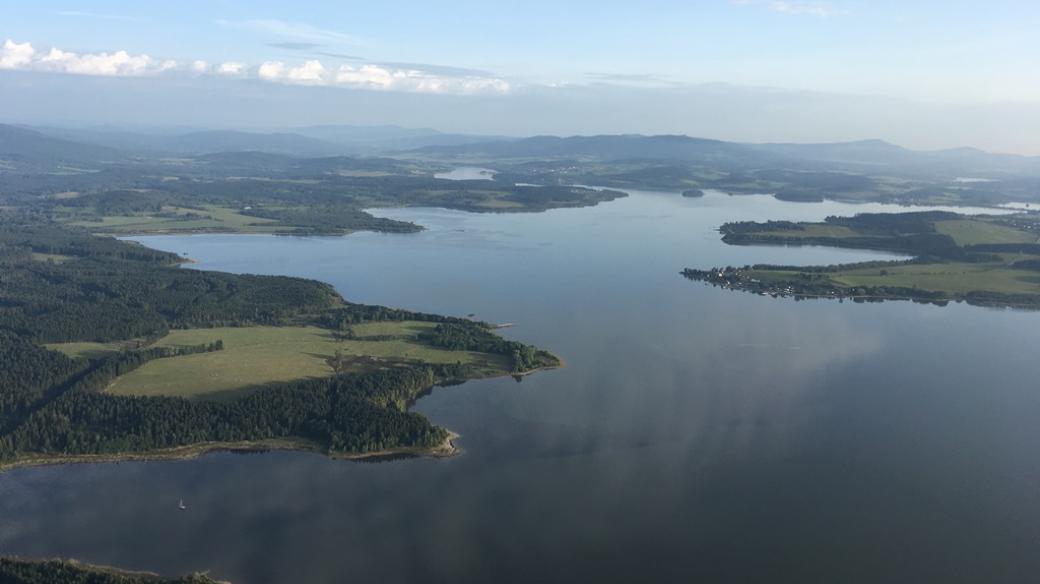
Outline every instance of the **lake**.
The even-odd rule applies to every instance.
[[[906,210],[895,206],[781,202],[766,196],[683,198],[675,193],[633,192],[630,197],[593,207],[532,214],[475,214],[435,209],[379,209],[376,214],[420,223],[429,229],[417,234],[360,233],[340,238],[199,235],[137,237],[149,246],[195,257],[195,268],[308,277],[332,282],[348,300],[516,323],[502,334],[552,350],[567,361],[567,367],[523,378],[483,380],[436,390],[416,406],[434,422],[462,434],[460,457],[369,463],[335,461],[307,453],[213,454],[191,461],[60,466],[17,470],[0,475],[0,553],[62,557],[168,574],[202,570],[237,584],[355,582],[1025,582],[1040,574],[1040,358],[1040,313],[970,307],[777,299],[713,288],[681,278],[681,268],[764,262],[812,264],[892,257],[876,253],[818,248],[736,247],[721,243],[716,228],[727,220],[819,220],[831,214]]]

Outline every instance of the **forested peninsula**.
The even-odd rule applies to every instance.
[[[209,450],[227,448],[302,448],[345,457],[398,453],[449,454],[451,434],[408,408],[423,392],[438,384],[497,375],[517,375],[560,364],[549,352],[499,337],[490,324],[464,319],[346,302],[329,284],[289,277],[242,275],[178,268],[179,256],[62,225],[5,216],[0,243],[0,468],[43,463],[190,456]],[[219,386],[222,371],[283,358],[283,363],[245,387]]]
[[[108,567],[97,566],[74,561],[50,560],[36,561],[13,558],[0,558],[0,582],[7,584],[226,584],[213,579],[205,574],[195,574],[182,577],[168,578],[148,573],[130,572]]]
[[[683,270],[683,276],[723,288],[776,297],[850,299],[856,301],[904,300],[941,304],[953,301],[985,306],[1040,309],[1040,218],[1035,214],[976,216],[934,211],[891,214],[862,214],[851,217],[829,217],[819,224],[782,221],[728,223],[719,228],[725,242],[736,245],[812,245],[891,252],[911,256],[910,259],[809,267],[760,264]]]

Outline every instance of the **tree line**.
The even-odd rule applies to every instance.
[[[499,338],[485,322],[346,302],[328,284],[296,278],[242,275],[180,269],[170,264],[177,257],[119,240],[95,237],[85,232],[44,226],[10,231],[0,237],[0,431],[0,460],[13,461],[25,456],[107,454],[150,451],[207,442],[237,442],[301,437],[333,453],[362,453],[398,448],[427,448],[443,443],[447,433],[407,407],[429,386],[473,376],[468,365],[396,365],[373,371],[273,384],[229,403],[170,397],[117,396],[102,392],[113,380],[154,359],[223,349],[222,342],[188,347],[147,347],[148,343],[174,328],[232,326],[310,324],[341,332],[363,322],[417,320],[438,323],[422,340],[438,347],[500,354],[512,359],[514,373],[556,363],[554,356],[521,343]],[[144,347],[89,360],[74,358],[43,348],[42,343],[143,339]],[[58,261],[35,258],[36,249],[68,256]]]
[[[106,568],[102,568],[81,564],[77,562],[68,562],[57,560],[34,561],[11,558],[0,558],[0,582],[7,584],[216,584],[216,581],[203,574],[197,574],[174,578],[167,578],[146,574],[124,572]]]

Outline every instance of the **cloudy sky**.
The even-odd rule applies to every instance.
[[[1040,3],[1034,1],[746,0],[541,1],[353,2],[203,0],[170,2],[65,1],[5,2],[0,11],[0,122],[210,126],[272,128],[317,123],[421,125],[448,131],[512,134],[626,132],[683,133],[750,141],[805,141],[883,138],[921,149],[968,145],[1040,155]]]

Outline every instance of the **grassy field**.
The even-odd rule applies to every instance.
[[[926,290],[944,292],[951,296],[982,290],[1010,294],[1037,294],[1040,290],[1036,284],[1040,273],[1010,269],[1003,264],[983,263],[952,263],[895,266],[885,269],[885,276],[876,268],[841,271],[829,274],[832,280],[844,286],[886,286],[915,287]]]
[[[974,219],[972,220],[947,220],[935,222],[935,228],[937,232],[951,236],[959,246],[982,244],[1027,243],[1036,242],[1037,238],[1035,234],[982,220]]]
[[[781,237],[794,239],[827,237],[830,238],[840,238],[851,237],[859,234],[845,226],[818,223],[816,224],[804,224],[802,230],[789,230],[767,231],[758,232],[757,234],[769,237]]]
[[[108,343],[86,342],[60,343],[44,345],[46,348],[60,352],[74,358],[84,358],[88,359],[104,357],[127,349],[135,341],[117,341]]]
[[[868,215],[847,218],[841,226],[837,221],[799,224],[800,230],[777,230],[769,224],[745,225],[726,236],[745,244],[772,243],[781,237],[796,245],[828,240],[837,246],[847,237],[851,247],[885,249],[885,238],[902,238],[905,245],[921,247],[917,257],[928,258],[928,263],[874,262],[798,270],[787,267],[732,270],[725,274],[717,267],[715,271],[687,270],[687,277],[760,294],[822,296],[889,297],[898,296],[922,299],[966,300],[984,304],[1023,307],[1040,306],[1040,271],[1034,268],[1040,257],[1035,247],[1040,231],[1040,218],[1029,215],[1006,217],[933,215],[913,216],[908,214]],[[1002,252],[995,253],[972,247],[981,244],[1008,245]],[[956,246],[951,245],[934,234],[948,235]]]
[[[165,207],[162,214],[154,215],[104,216],[98,221],[72,220],[71,224],[85,227],[98,232],[110,234],[133,234],[207,231],[245,233],[268,233],[291,230],[282,226],[274,226],[274,220],[244,215],[232,209],[212,206],[205,206],[198,209],[174,207]]]
[[[46,262],[62,263],[71,259],[73,257],[65,255],[32,252],[31,257],[34,261]]]
[[[826,276],[837,285],[848,288],[861,287],[895,287],[916,288],[928,291],[941,292],[947,297],[954,297],[971,292],[982,290],[1007,294],[1040,294],[1040,273],[1024,270],[1010,269],[1005,264],[991,263],[967,263],[952,262],[948,263],[896,265],[880,268],[876,267],[827,271]],[[748,276],[767,284],[788,282],[798,277],[799,272],[786,270],[749,270]]]
[[[330,331],[314,327],[262,327],[176,330],[157,342],[155,346],[194,345],[222,340],[226,349],[222,351],[155,360],[117,379],[107,390],[112,393],[126,395],[170,395],[194,398],[202,397],[220,399],[241,395],[245,391],[275,382],[329,376],[335,372],[328,362],[339,351],[349,366],[346,371],[360,371],[407,362],[440,363],[462,362],[478,365],[485,376],[509,372],[510,364],[499,356],[459,351],[450,351],[424,345],[415,340],[416,335],[433,323],[402,322],[355,325],[354,330],[357,338],[352,340],[336,340]]]

